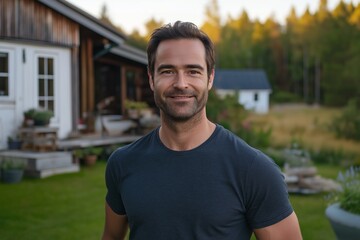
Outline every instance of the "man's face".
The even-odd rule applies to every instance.
[[[155,102],[162,112],[163,116],[170,118],[174,121],[185,121],[191,119],[202,111],[205,111],[205,106],[207,101],[208,93],[212,86],[214,75],[214,71],[208,78],[207,73],[207,68],[205,58],[205,49],[201,41],[196,39],[182,39],[178,40],[167,40],[160,43],[157,48],[153,79],[149,73],[150,86],[154,93]]]

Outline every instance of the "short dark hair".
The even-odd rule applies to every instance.
[[[156,56],[156,52],[159,45],[161,41],[167,40],[186,39],[199,39],[203,44],[205,48],[206,57],[207,73],[209,78],[211,73],[215,66],[215,55],[214,46],[210,38],[194,24],[190,22],[186,22],[176,21],[172,26],[170,23],[154,30],[149,41],[147,48],[148,64],[148,68],[151,75],[154,76],[154,68]]]

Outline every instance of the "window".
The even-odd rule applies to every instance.
[[[257,102],[259,98],[258,93],[255,93],[254,96],[254,101]]]
[[[2,96],[6,96],[6,97],[10,95],[9,84],[9,57],[8,53],[4,52],[0,52],[0,97]]]
[[[38,59],[38,102],[39,106],[47,110],[50,110],[54,112],[54,58],[40,57]]]

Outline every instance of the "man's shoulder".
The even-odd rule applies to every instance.
[[[121,159],[126,157],[130,155],[133,156],[137,154],[142,153],[146,150],[146,149],[154,147],[153,146],[155,140],[156,142],[157,130],[156,128],[149,133],[142,137],[127,145],[123,146],[120,147],[113,152],[110,157],[109,160],[116,159]]]

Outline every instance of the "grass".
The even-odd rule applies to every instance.
[[[57,176],[44,179],[24,179],[20,184],[0,184],[0,235],[2,240],[21,239],[25,240],[50,239],[100,239],[102,232],[104,220],[104,198],[105,194],[104,173],[105,163],[101,162],[92,168],[83,168],[80,173]]]
[[[265,115],[261,115],[251,114],[247,120],[251,122],[255,128],[266,128],[271,127],[272,131],[272,145],[281,147],[288,146],[292,141],[296,141],[308,149],[317,150],[322,148],[335,149],[340,149],[347,152],[357,154],[355,155],[360,156],[360,146],[359,142],[343,139],[336,138],[328,129],[332,119],[340,114],[341,109],[327,108],[311,107],[304,105],[300,105],[295,107],[291,106],[274,106],[269,113]]]

